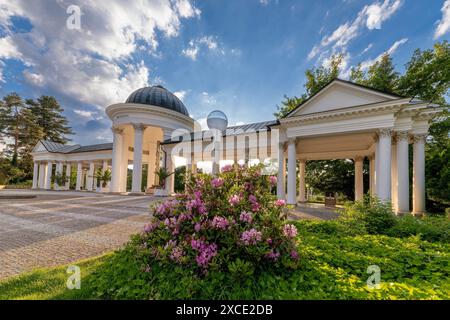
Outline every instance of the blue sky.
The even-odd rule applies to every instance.
[[[221,108],[228,116],[230,124],[253,122],[273,119],[273,113],[284,95],[300,95],[303,91],[305,70],[315,65],[326,65],[332,53],[342,53],[345,58],[341,77],[346,78],[351,67],[360,62],[367,66],[385,52],[390,52],[400,72],[415,48],[428,49],[437,41],[450,39],[450,0],[421,1],[417,0],[332,0],[300,1],[276,0],[196,0],[102,1],[66,0],[50,1],[0,0],[0,96],[15,91],[27,98],[47,94],[56,96],[63,106],[76,135],[72,137],[75,143],[89,144],[107,142],[111,140],[110,123],[103,111],[107,105],[124,101],[133,90],[146,85],[161,84],[181,98],[194,118],[202,123],[210,111]],[[69,29],[66,24],[69,15],[66,11],[71,4],[81,9],[80,29]]]

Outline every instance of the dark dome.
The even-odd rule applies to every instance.
[[[152,86],[141,88],[135,91],[127,98],[126,103],[130,103],[150,105],[156,106],[164,108],[178,112],[184,115],[189,116],[188,110],[184,105],[179,98],[160,85],[155,85],[157,86]]]

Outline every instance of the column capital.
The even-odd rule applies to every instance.
[[[425,143],[427,135],[428,134],[414,134],[412,137],[414,143]]]
[[[356,162],[360,162],[364,160],[364,156],[363,156],[358,155],[354,157],[354,161]]]
[[[141,131],[145,130],[145,129],[147,126],[141,123],[133,123],[133,128],[137,131]]]
[[[119,135],[123,134],[123,129],[122,129],[118,127],[112,126],[114,127],[111,127],[112,132],[115,134],[121,134]]]
[[[393,130],[391,129],[380,129],[378,133],[379,137],[391,137],[392,135]]]
[[[287,140],[288,144],[295,144],[296,142],[296,137],[291,137],[293,138],[288,138]]]
[[[408,131],[399,131],[397,132],[396,133],[396,137],[398,142],[403,141],[408,141],[409,137],[409,135]]]
[[[301,164],[306,164],[307,160],[305,158],[302,158],[298,159]]]

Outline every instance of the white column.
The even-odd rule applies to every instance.
[[[166,154],[166,170],[170,173],[174,172],[174,164],[173,162],[171,149],[167,149]],[[175,183],[174,177],[175,179],[175,174],[171,174],[166,180],[166,189],[170,195],[171,194],[174,193],[174,181]]]
[[[370,187],[370,194],[371,196],[375,195],[375,156],[373,155],[369,157],[369,169]]]
[[[63,166],[62,162],[57,162],[56,165],[55,176],[59,174],[60,175],[62,175],[63,167]],[[54,190],[60,190],[60,187],[55,178],[54,186]]]
[[[375,141],[375,155],[374,174],[374,195],[377,196],[378,196],[377,186],[379,169],[379,158],[380,160],[379,151],[379,138],[380,137],[376,136]]]
[[[156,143],[151,143],[149,146],[148,166],[147,177],[147,188],[148,188],[152,187],[155,183],[155,174],[156,168],[157,154],[157,147]]]
[[[277,195],[278,199],[286,199],[285,190],[285,184],[286,166],[286,162],[284,148],[284,142],[279,142],[278,149],[278,166],[277,187]]]
[[[141,124],[134,124],[134,142],[133,165],[132,188],[132,193],[138,193],[142,192],[141,188],[142,182],[142,163],[143,141],[143,134],[145,126]]]
[[[111,192],[120,192],[120,187],[121,167],[123,148],[123,134],[122,136],[123,130],[116,128],[112,127],[113,135],[113,139],[112,162],[112,170],[111,175],[112,173],[111,186]]]
[[[296,169],[296,143],[295,138],[292,138],[288,140],[288,183],[287,188],[288,190],[287,203],[292,205],[296,205],[296,192],[297,194],[296,185],[296,174],[297,176]]]
[[[93,185],[95,170],[95,165],[93,161],[92,160],[89,164],[89,170],[87,174],[86,183],[87,184],[86,188],[88,191],[92,191],[93,189]]]
[[[46,172],[45,189],[49,190],[50,188],[51,190],[51,185],[52,171],[52,167],[53,165],[51,161],[48,161],[47,164]]]
[[[394,212],[398,212],[398,208],[397,177],[397,145],[396,138],[392,139],[391,160],[391,187],[392,201],[392,205]]]
[[[33,179],[32,188],[35,189],[38,187],[38,179],[39,169],[39,165],[37,161],[34,161],[33,168]]]
[[[378,168],[376,178],[377,190],[377,194],[380,199],[384,201],[389,201],[391,198],[391,148],[392,150],[391,141],[391,129],[381,129],[379,135],[379,152],[377,156],[378,160]]]
[[[397,194],[397,213],[400,214],[409,213],[410,209],[409,208],[409,161],[408,138],[408,132],[399,132],[397,135]]]
[[[354,159],[355,179],[355,201],[358,201],[363,199],[364,190],[363,177],[363,157],[359,156],[358,156]]]
[[[120,171],[121,175],[120,177],[119,192],[127,192],[128,176],[129,155],[130,153],[129,149],[130,145],[130,142],[127,135],[123,134],[123,143],[122,147],[123,153],[122,151],[121,166]]]
[[[39,175],[38,180],[39,188],[43,189],[44,187],[45,189],[46,173],[46,167],[44,163],[42,161],[39,165]]]
[[[421,135],[415,135],[414,138],[413,166],[413,215],[422,215],[425,211],[425,141],[426,135],[425,134]]]
[[[306,160],[302,159],[299,162],[299,201],[303,203],[307,201],[306,194],[306,185],[305,181],[306,167]]]
[[[76,189],[77,191],[81,190],[82,185],[83,173],[82,166],[82,162],[78,162],[77,165],[77,170],[76,185]]]
[[[71,164],[72,163],[68,162],[66,164],[66,176],[67,180],[65,184],[65,190],[70,190],[70,186],[71,170]]]

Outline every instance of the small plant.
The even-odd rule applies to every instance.
[[[174,174],[174,172],[170,173],[169,171],[162,167],[157,171],[155,173],[158,177],[159,184],[157,187],[161,188],[159,189],[164,189],[166,180],[170,175]]]
[[[362,200],[346,204],[344,210],[341,215],[341,219],[351,227],[358,229],[363,229],[370,234],[382,234],[394,226],[397,222],[396,216],[394,214],[391,203],[387,201],[383,202],[379,198],[366,195]]]
[[[65,173],[63,173],[57,172],[54,177],[54,183],[55,183],[59,186],[63,186],[65,183],[69,181],[69,177],[67,177]]]
[[[104,171],[100,168],[96,171],[96,175],[95,176],[99,184],[100,182],[102,186],[104,189],[107,185],[110,180],[111,182],[111,176],[112,178],[111,171],[108,169]]]

